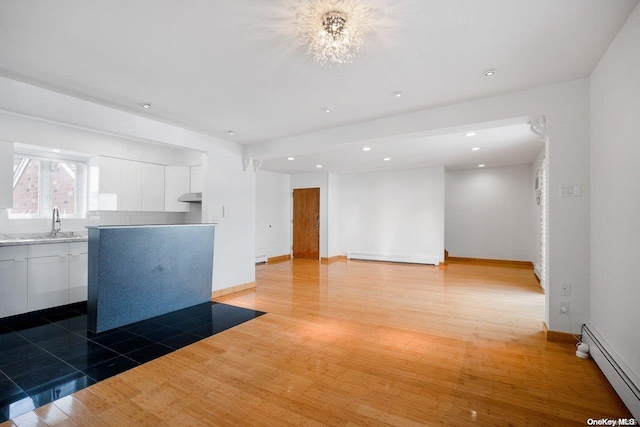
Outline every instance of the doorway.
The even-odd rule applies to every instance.
[[[293,258],[313,259],[318,260],[320,255],[319,246],[320,206],[320,188],[293,189]]]

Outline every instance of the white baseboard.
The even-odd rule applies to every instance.
[[[255,258],[255,262],[256,264],[261,263],[265,263],[267,262],[267,258],[266,254],[262,254],[260,255],[256,255]]]
[[[347,259],[369,260],[374,261],[383,261],[390,262],[409,263],[439,265],[440,261],[438,257],[403,255],[385,254],[357,253],[359,252],[347,252]]]
[[[593,325],[587,324],[582,327],[582,342],[589,345],[591,356],[636,420],[640,420],[640,380],[620,358],[610,346],[595,329]]]

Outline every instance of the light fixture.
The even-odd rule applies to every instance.
[[[293,157],[288,157],[287,160],[292,161],[296,159]]]
[[[383,158],[383,161],[389,161],[392,159],[390,157],[387,157]]]
[[[468,132],[464,134],[464,136],[471,137],[471,136],[475,136],[477,134],[474,132]]]
[[[471,151],[476,151],[480,150],[480,147],[475,147],[471,148]]]
[[[324,166],[320,164],[318,164],[317,163],[316,168],[321,168]]]
[[[234,135],[234,131],[233,130],[229,130],[228,133],[230,135]]]
[[[489,69],[484,71],[484,75],[488,77],[494,75],[496,71],[495,69]]]
[[[50,151],[57,153],[61,153],[61,150],[59,149],[53,149]]]
[[[150,109],[151,108],[151,104],[146,103],[141,106],[146,109]]]
[[[478,167],[481,168],[485,167],[485,164],[479,164]]]
[[[400,91],[397,91],[392,94],[396,97],[400,97],[404,94]]]
[[[329,62],[338,64],[351,62],[359,49],[364,43],[364,37],[371,27],[371,9],[360,0],[302,0],[296,8],[297,25],[300,36],[303,42],[308,45],[308,54],[313,55],[316,61],[322,64]]]
[[[364,147],[363,146],[362,151],[370,151],[371,149],[371,147]]]

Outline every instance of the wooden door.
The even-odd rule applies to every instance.
[[[319,259],[320,193],[320,188],[309,188],[307,189],[293,189],[293,258],[315,259]]]

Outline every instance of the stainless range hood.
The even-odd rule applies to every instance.
[[[180,202],[201,203],[202,201],[202,194],[203,193],[200,192],[196,193],[186,193],[181,196],[177,199]]]

